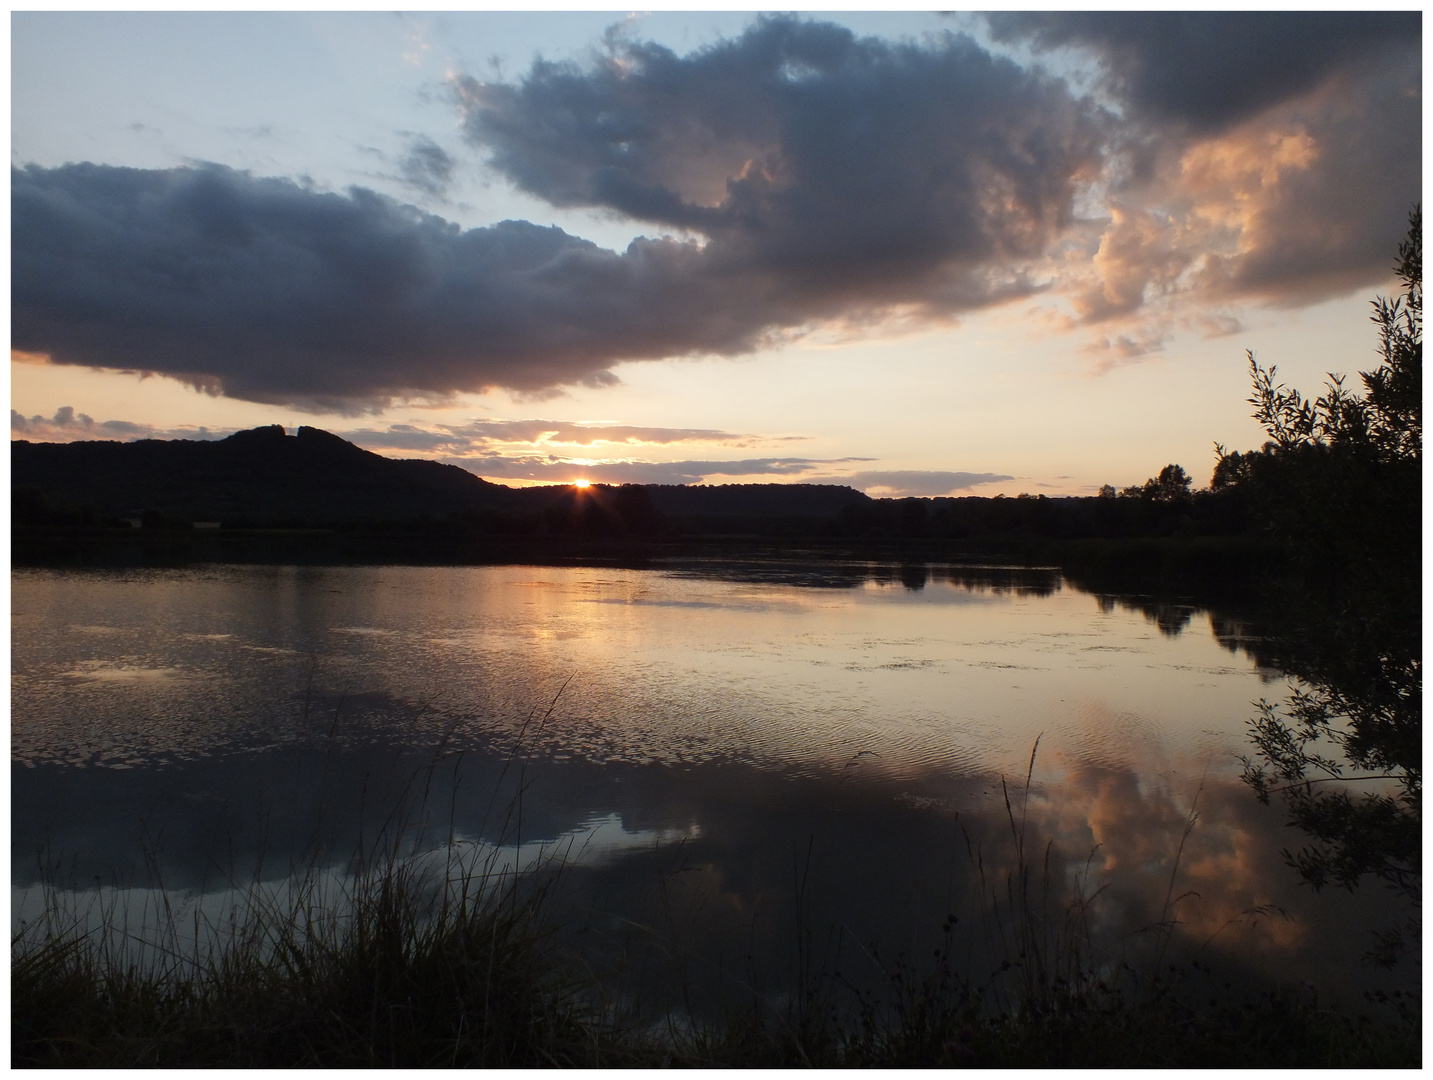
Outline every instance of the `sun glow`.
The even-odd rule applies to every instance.
[[[583,479],[579,479],[574,482],[574,486],[580,489],[584,489],[590,487],[590,481]]]

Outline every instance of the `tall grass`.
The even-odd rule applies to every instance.
[[[657,1017],[639,1015],[621,989],[591,974],[585,957],[562,945],[555,896],[569,853],[555,852],[526,867],[502,861],[498,846],[481,853],[454,838],[428,851],[394,818],[336,874],[318,859],[277,886],[253,878],[221,921],[182,913],[160,889],[156,910],[135,921],[114,899],[97,911],[67,910],[57,890],[47,889],[44,915],[12,939],[12,1066],[222,1067],[1025,1066],[1311,1067],[1417,1065],[1421,1059],[1418,1002],[1393,998],[1362,1014],[1330,1008],[1307,988],[1240,994],[1199,963],[1169,964],[1162,944],[1144,970],[1101,948],[1092,934],[1089,863],[1071,895],[1054,880],[1051,845],[1031,837],[1027,813],[1038,739],[1021,792],[1003,788],[1010,852],[994,861],[967,837],[967,853],[982,895],[974,917],[946,916],[940,946],[928,958],[888,957],[834,929],[822,940],[807,910],[810,853],[794,869],[796,972],[788,990],[775,996],[725,974],[731,992],[716,1015],[699,1015],[682,994]],[[1180,841],[1156,934],[1172,934]],[[521,843],[521,797],[502,810],[503,837]],[[675,941],[665,951],[685,987],[696,979]],[[511,757],[520,793],[525,782],[516,748]],[[854,963],[874,979],[843,974]],[[1192,806],[1184,839],[1198,819]],[[430,767],[418,803],[425,806]]]
[[[436,882],[414,863],[397,860],[361,869],[335,892],[319,874],[286,887],[282,899],[256,887],[226,938],[183,955],[152,941],[139,953],[107,928],[49,926],[12,944],[12,1056],[15,1065],[120,1066],[551,1066],[592,1064],[615,1056],[605,1044],[605,1028],[552,942],[552,928],[543,919],[544,887],[517,876],[489,880],[469,873]]]
[[[562,868],[562,852],[543,852],[527,867],[503,859],[505,846],[521,851],[522,752],[530,731],[540,731],[558,701],[556,696],[543,715],[529,714],[505,760],[495,791],[513,774],[519,794],[502,807],[490,806],[500,840],[485,850],[457,838],[452,820],[437,851],[424,850],[431,787],[437,765],[450,756],[445,736],[425,768],[412,775],[383,823],[338,869],[329,865],[315,832],[305,863],[271,884],[258,866],[247,883],[230,883],[231,901],[220,918],[172,904],[153,851],[147,854],[154,898],[134,912],[117,891],[97,894],[91,908],[66,907],[59,889],[44,885],[43,915],[12,937],[12,1065],[90,1066],[368,1067],[381,1066],[509,1067],[586,1065],[622,1059],[575,963],[558,949],[547,897]],[[338,714],[328,736],[332,750]]]

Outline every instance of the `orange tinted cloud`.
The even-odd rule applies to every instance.
[[[1261,942],[1279,949],[1292,949],[1304,940],[1309,929],[1296,919],[1262,920],[1252,913],[1270,904],[1286,903],[1296,885],[1278,852],[1283,838],[1276,815],[1258,804],[1245,786],[1228,780],[1207,780],[1182,791],[1149,783],[1159,770],[1077,766],[1060,782],[1058,800],[1032,799],[1031,834],[1064,838],[1068,857],[1080,855],[1082,841],[1094,852],[1092,865],[1097,874],[1087,891],[1106,887],[1109,904],[1130,934],[1156,923],[1172,920],[1178,935],[1195,944],[1211,939],[1231,947],[1258,921]]]

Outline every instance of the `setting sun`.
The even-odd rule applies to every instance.
[[[574,484],[577,488],[584,489],[590,487],[590,481],[583,479],[579,479],[574,482]]]

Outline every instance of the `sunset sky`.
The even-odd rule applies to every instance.
[[[1390,268],[1421,188],[1421,14],[1022,14],[456,13],[12,13],[12,437],[40,440],[220,437],[258,424],[316,425],[386,455],[442,459],[499,482],[838,482],[878,495],[1093,494],[1100,484],[1137,484],[1173,461],[1207,484],[1216,442],[1243,449],[1263,442],[1250,413],[1246,348],[1304,391],[1378,363],[1368,300],[1397,290]]]

